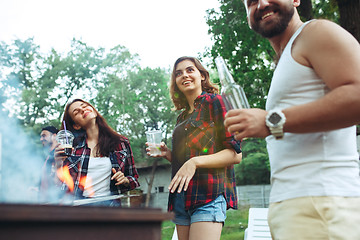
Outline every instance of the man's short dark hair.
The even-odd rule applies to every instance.
[[[43,128],[42,129],[43,132],[45,130],[50,132],[54,134],[57,134],[59,130],[53,126],[47,126]]]

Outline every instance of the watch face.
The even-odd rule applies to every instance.
[[[269,116],[268,121],[275,125],[280,122],[281,118],[281,117],[280,115],[276,113],[273,113]]]

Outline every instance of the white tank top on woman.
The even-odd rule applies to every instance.
[[[90,157],[89,162],[83,195],[86,197],[98,197],[107,196],[111,195],[110,187],[111,175],[111,171],[112,165],[109,157]]]
[[[288,199],[307,196],[360,196],[359,157],[357,152],[356,139],[356,129],[353,125],[352,127],[331,131],[304,134],[286,133],[283,139],[277,140],[271,135],[266,138],[271,168],[271,177],[272,189],[270,195],[270,202],[276,202]],[[314,101],[324,96],[329,90],[325,84],[316,74],[313,69],[302,65],[298,63],[292,58],[291,49],[294,41],[309,21],[301,26],[290,40],[284,50],[274,73],[270,88],[266,105],[266,110],[277,109],[284,109],[292,106],[299,105]]]

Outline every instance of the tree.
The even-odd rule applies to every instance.
[[[138,148],[143,150],[139,158],[146,160],[148,164],[152,163],[152,169],[150,179],[147,179],[148,189],[146,196],[145,206],[148,206],[150,199],[152,186],[155,176],[157,165],[161,162],[167,163],[167,161],[163,159],[155,159],[147,156],[145,150],[145,144],[146,140],[144,134],[145,130],[152,130],[159,129],[163,132],[165,137],[164,141],[170,149],[172,147],[170,142],[168,142],[168,137],[174,126],[176,119],[175,112],[171,111],[172,104],[170,98],[167,85],[168,84],[169,74],[160,68],[154,69],[146,68],[144,69],[139,69],[138,73],[133,72],[129,74],[130,90],[132,92],[136,95],[131,103],[133,110],[129,112],[130,119],[136,119],[138,120],[133,122],[133,126],[137,126],[138,130],[138,138],[135,138],[136,143],[135,143]]]
[[[338,7],[340,15],[340,25],[346,29],[348,31],[360,42],[360,27],[359,23],[360,15],[360,1],[358,0],[336,0]]]
[[[4,72],[10,72],[4,77],[3,84],[4,90],[3,94],[4,101],[3,105],[12,115],[16,114],[20,120],[22,125],[28,128],[34,127],[36,122],[46,117],[45,107],[49,104],[45,101],[50,95],[56,84],[54,78],[47,78],[46,63],[45,59],[39,52],[39,47],[34,43],[32,37],[24,41],[15,40],[11,46],[1,42],[1,70]]]
[[[219,12],[213,9],[207,10],[207,23],[209,26],[209,33],[214,41],[213,46],[204,53],[204,57],[208,57],[214,59],[220,54],[227,62],[234,78],[243,88],[252,107],[264,108],[267,94],[275,65],[273,62],[275,58],[275,53],[267,40],[257,34],[248,27],[245,8],[242,0],[218,0],[221,4]],[[359,1],[335,0],[302,0],[298,9],[303,22],[313,18],[325,18],[337,22],[339,21],[339,15],[338,6],[345,9],[344,14],[340,15],[340,23],[342,18],[351,19],[351,27],[342,26],[351,32],[351,29],[358,29],[360,25],[356,23],[360,13],[359,5]],[[350,8],[357,9],[350,13]]]
[[[312,4],[312,0],[302,0],[300,6],[298,8],[299,15],[303,17],[301,18],[305,21],[307,21],[313,18]]]
[[[61,55],[53,49],[47,54],[41,54],[37,46],[31,38],[24,41],[17,40],[11,45],[0,43],[0,73],[3,79],[0,83],[1,87],[1,104],[8,108],[8,112],[21,120],[21,124],[37,134],[45,123],[60,127],[60,119],[66,104],[70,98],[80,97],[90,101],[106,119],[111,127],[130,138],[135,151],[134,155],[141,161],[148,158],[145,152],[145,130],[150,129],[162,129],[168,137],[175,121],[175,113],[171,111],[171,104],[167,86],[169,75],[167,71],[160,69],[140,69],[138,56],[130,53],[128,49],[120,45],[116,46],[108,51],[102,48],[95,49],[80,41],[73,38],[70,51]]]
[[[302,0],[300,5],[298,8],[301,18],[305,21],[309,20],[313,18],[323,18],[331,20],[339,24],[348,31],[360,42],[360,25],[358,24],[358,20],[360,17],[360,1],[356,0]]]
[[[62,55],[58,54],[53,48],[47,56],[42,55],[38,52],[39,46],[35,45],[31,38],[23,42],[18,39],[12,47],[4,43],[0,44],[0,76],[6,76],[6,81],[0,82],[0,86],[6,89],[0,88],[1,98],[1,103],[14,101],[14,106],[24,111],[19,112],[13,111],[14,116],[23,120],[21,124],[38,133],[44,123],[51,123],[60,128],[60,119],[66,103],[72,98],[85,96],[104,117],[112,128],[129,138],[136,164],[153,162],[153,175],[149,182],[147,203],[149,199],[156,168],[159,160],[148,157],[145,150],[145,130],[160,129],[165,133],[165,142],[171,149],[171,144],[167,142],[176,120],[176,113],[170,110],[172,106],[167,85],[170,78],[168,71],[161,69],[140,68],[137,55],[132,55],[125,47],[118,45],[106,52],[103,48],[95,49],[80,41],[73,39],[70,51]],[[14,92],[17,96],[11,97]],[[10,81],[15,79],[20,81]]]
[[[132,106],[129,104],[133,96],[129,89],[131,84],[127,81],[128,73],[136,70],[139,68],[138,57],[137,55],[132,55],[127,48],[118,44],[107,53],[102,62],[100,71],[97,77],[92,80],[91,85],[94,90],[93,102],[107,121],[110,126],[125,135],[131,135],[129,131],[131,131],[128,122],[128,112],[132,111]]]
[[[98,93],[93,100],[94,104],[100,109],[102,114],[112,127],[127,137],[131,138],[133,148],[138,150],[134,150],[134,157],[140,161],[144,161],[148,159],[145,149],[145,131],[152,129],[161,129],[167,137],[175,124],[175,114],[171,110],[172,102],[171,104],[167,86],[169,75],[166,71],[159,68],[155,69],[148,68],[142,69],[128,56],[122,63],[116,63],[120,70],[110,71],[109,69],[107,74],[97,81],[96,86]],[[123,52],[118,55],[117,59],[120,59]]]
[[[34,44],[33,39],[30,38],[24,41],[16,40],[10,47],[4,43],[1,44],[1,65],[2,74],[9,72],[5,77],[4,86],[6,89],[5,93],[6,101],[5,107],[10,109],[10,113],[14,114],[21,120],[21,124],[27,128],[39,130],[41,123],[52,122],[59,126],[59,120],[66,103],[74,94],[78,90],[85,86],[88,80],[94,77],[99,70],[99,64],[101,60],[96,51],[92,48],[88,47],[83,43],[74,39],[72,43],[72,49],[66,57],[62,57],[53,49],[48,56],[40,54],[38,45]]]
[[[52,98],[50,104],[52,107],[56,106],[59,111],[58,119],[60,119],[63,110],[67,102],[73,97],[78,95],[78,92],[82,92],[82,95],[86,95],[91,99],[94,92],[96,92],[91,83],[101,71],[104,57],[104,49],[100,48],[96,50],[80,40],[73,39],[71,43],[71,50],[64,57],[60,57],[56,54],[53,58],[49,59],[49,64],[52,66],[51,70],[57,73],[57,86],[55,90],[56,93],[54,98]],[[54,50],[53,53],[57,53]]]
[[[220,54],[227,62],[234,78],[244,89],[250,105],[253,107],[265,108],[265,97],[268,91],[274,65],[272,63],[275,54],[268,41],[250,30],[247,24],[245,8],[241,0],[220,0],[221,4],[220,8],[220,12],[216,12],[213,8],[207,11],[207,23],[209,26],[209,32],[212,36],[214,43],[213,47],[207,51],[204,55],[213,59]]]
[[[132,127],[137,129],[132,133],[137,134],[134,138],[135,144],[140,149],[144,149],[146,139],[144,137],[144,132],[147,130],[160,129],[165,133],[165,142],[171,149],[171,144],[167,144],[167,138],[172,130],[176,119],[176,115],[171,109],[172,104],[170,98],[167,85],[168,84],[169,74],[160,68],[154,69],[146,68],[144,69],[140,69],[136,72],[130,72],[128,78],[130,85],[129,93],[133,96],[127,104],[132,105],[132,111],[127,112],[129,116],[128,121],[132,123]],[[155,176],[156,169],[159,161],[162,160],[151,158],[152,163],[152,173],[150,178],[148,181],[148,190],[146,197],[145,206],[148,206],[150,199],[152,186]],[[143,157],[147,154],[143,151]]]
[[[247,139],[242,142],[242,146],[243,158],[240,164],[236,165],[235,166],[236,185],[269,184],[270,180],[270,167],[269,160],[266,147],[266,143],[264,139]]]

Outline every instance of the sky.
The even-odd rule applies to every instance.
[[[186,55],[195,57],[213,44],[208,33],[209,28],[206,22],[206,10],[213,8],[218,9],[220,5],[218,0],[107,0],[91,0],[0,0],[0,40],[9,44],[17,38],[24,40],[33,36],[35,44],[39,45],[42,52],[46,52],[53,48],[61,53],[69,50],[71,41],[74,37],[93,47],[102,47],[109,49],[117,45],[122,45],[129,49],[132,54],[138,54],[141,60],[141,66],[154,68],[158,67],[165,68],[170,68],[178,57]]]

